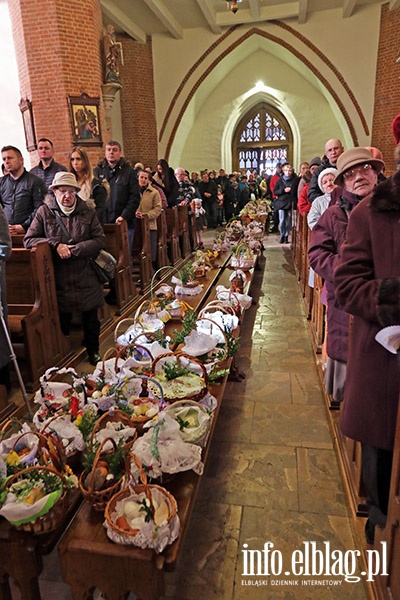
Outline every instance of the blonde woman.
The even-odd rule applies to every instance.
[[[87,153],[81,147],[77,146],[70,151],[68,158],[68,167],[70,172],[74,174],[80,188],[80,198],[94,207],[100,222],[103,225],[106,219],[106,202],[108,193],[106,188],[98,178],[94,177],[92,168]]]

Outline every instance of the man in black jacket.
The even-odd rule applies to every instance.
[[[45,183],[48,193],[52,193],[50,189],[49,189],[57,172],[64,172],[68,171],[66,166],[56,162],[54,159],[54,151],[53,142],[47,138],[41,138],[38,142],[37,150],[40,159],[39,164],[31,169],[30,172],[42,179]]]
[[[19,149],[13,146],[4,146],[1,151],[4,168],[6,169],[7,175],[0,179],[0,201],[3,206],[4,210],[9,226],[9,230],[12,235],[25,233],[33,219],[37,209],[42,204],[47,191],[46,187],[43,181],[33,174],[28,172],[24,167],[24,161],[21,153]]]
[[[318,176],[325,168],[336,168],[337,159],[345,151],[341,141],[338,139],[331,139],[326,142],[325,147],[324,156],[322,157],[321,164],[318,168],[314,170],[308,189],[308,199],[310,203],[319,196],[324,195],[318,184]]]
[[[106,223],[116,223],[126,220],[128,225],[130,243],[133,238],[133,232],[135,224],[135,214],[140,202],[140,197],[139,188],[136,175],[134,169],[125,160],[122,156],[122,149],[120,143],[116,141],[111,141],[106,144],[105,159],[98,164],[94,171],[95,176],[103,182],[108,183],[110,190],[106,206]]]

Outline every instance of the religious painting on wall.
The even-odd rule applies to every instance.
[[[91,98],[85,93],[80,96],[68,96],[68,101],[70,108],[73,136],[73,145],[95,145],[102,146],[102,141],[99,114],[99,98]]]
[[[26,143],[26,147],[28,151],[32,151],[37,148],[33,117],[32,104],[28,99],[21,99],[19,106],[22,116]]]

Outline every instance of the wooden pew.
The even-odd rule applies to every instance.
[[[198,248],[198,244],[196,230],[196,218],[194,214],[195,213],[190,213],[189,216],[189,227],[190,231],[189,233],[193,247],[193,251],[196,251]]]
[[[178,217],[178,211],[177,207],[165,209],[166,218],[167,224],[167,241],[168,253],[170,261],[172,266],[176,266],[181,259],[178,230],[179,232]]]
[[[130,304],[132,303],[137,295],[135,286],[133,285],[130,261],[130,254],[127,224],[125,220],[119,223],[103,225],[103,227],[106,238],[106,244],[105,249],[113,255],[117,261],[115,276],[116,308],[116,314],[120,315],[122,311],[128,309]]]
[[[191,252],[190,240],[189,233],[189,229],[188,208],[185,206],[177,206],[178,214],[178,232],[179,240],[181,255],[183,259],[187,258]]]
[[[313,297],[311,316],[311,330],[313,346],[316,353],[320,354],[322,350],[322,345],[324,340],[325,330],[325,305],[321,303],[321,297],[323,286],[323,280],[319,275],[315,274],[314,280]]]
[[[168,257],[167,244],[167,223],[165,210],[163,210],[157,219],[157,268],[159,269],[162,267],[169,266],[170,262]]]
[[[136,220],[136,225],[134,235],[132,253],[132,272],[137,281],[142,294],[149,288],[153,273],[151,257],[151,248],[149,228],[148,215],[144,214],[142,218]]]
[[[39,377],[44,373],[46,369],[64,360],[70,350],[69,340],[61,332],[51,250],[47,242],[35,246],[31,251],[24,248],[13,248],[11,256],[7,262],[6,267],[7,300],[9,313],[8,320],[13,343],[20,344],[23,348],[24,358],[26,362],[27,375],[26,388],[31,391],[37,386]]]

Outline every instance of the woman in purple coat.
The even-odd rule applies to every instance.
[[[365,530],[367,541],[373,544],[375,525],[385,527],[388,501],[399,392],[399,367],[398,358],[382,347],[375,339],[377,332],[384,327],[400,323],[400,174],[376,187],[371,198],[360,203],[352,213],[338,266],[334,275],[335,294],[342,307],[354,316],[351,332],[344,405],[341,417],[341,429],[346,436],[361,442],[363,478],[367,493],[368,517]],[[364,162],[352,169],[354,183],[363,179],[377,182],[376,160],[371,161],[367,156]]]

